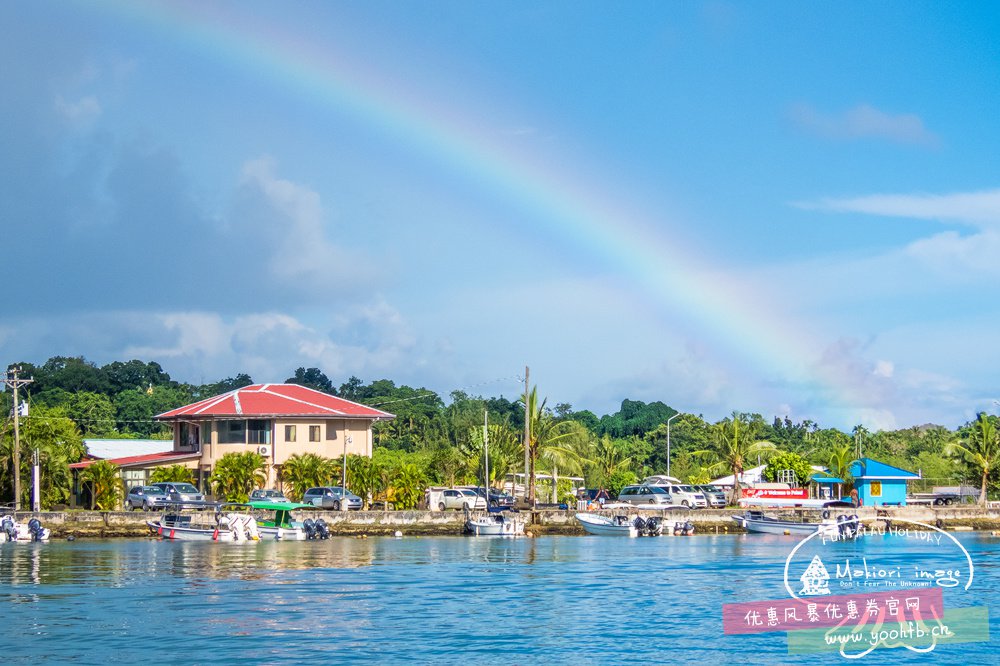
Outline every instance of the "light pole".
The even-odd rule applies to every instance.
[[[344,439],[343,466],[342,486],[343,496],[346,503],[347,493],[347,448],[348,444],[352,444],[352,436],[347,435]]]
[[[676,417],[680,416],[680,412],[675,413],[675,414],[668,418],[666,423],[667,427],[667,476],[670,476],[671,466],[671,450],[670,427],[670,422]]]

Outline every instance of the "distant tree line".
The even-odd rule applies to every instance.
[[[671,474],[688,482],[706,483],[712,478],[746,470],[776,458],[802,476],[810,465],[821,465],[848,481],[850,463],[860,455],[923,474],[925,486],[967,483],[993,490],[1000,480],[997,417],[984,414],[954,431],[932,425],[872,433],[859,424],[849,434],[817,423],[737,412],[712,424],[699,415],[678,412],[662,402],[623,401],[617,412],[601,416],[558,402],[552,409],[535,387],[527,397],[484,397],[453,390],[446,398],[424,387],[399,386],[387,378],[366,383],[353,375],[337,386],[321,369],[299,367],[285,380],[394,413],[395,419],[374,424],[375,456],[372,464],[352,461],[368,501],[385,497],[391,487],[400,498],[410,492],[404,483],[449,485],[483,482],[483,412],[489,413],[490,483],[500,485],[507,474],[524,471],[523,429],[526,407],[531,421],[530,464],[538,472],[554,478],[536,489],[539,501],[567,500],[565,476],[583,477],[588,487],[605,487],[613,492],[646,476],[667,472],[667,422],[670,418]],[[18,396],[30,404],[29,416],[21,419],[22,453],[39,448],[42,461],[43,506],[66,502],[70,493],[67,465],[82,458],[84,438],[169,438],[169,426],[152,420],[157,413],[254,383],[245,372],[208,384],[195,385],[173,381],[158,363],[133,360],[98,366],[81,357],[56,356],[42,364],[16,363],[21,376],[35,379]],[[2,393],[4,419],[0,436],[0,502],[12,500],[12,395]],[[328,462],[307,460],[300,467],[319,469],[331,483],[340,476]],[[246,483],[217,476],[217,481],[243,495]],[[30,478],[30,455],[21,454],[22,479]]]

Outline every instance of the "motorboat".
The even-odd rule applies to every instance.
[[[315,510],[314,506],[309,504],[293,503],[286,501],[252,501],[248,504],[253,510],[258,512],[273,511],[273,515],[268,518],[256,518],[258,532],[262,540],[297,541],[324,539],[329,538],[330,532],[326,522],[321,518],[314,520],[308,518],[303,521],[294,520],[292,512],[298,509]]]
[[[657,517],[643,518],[639,516],[632,518],[626,515],[606,516],[594,514],[578,513],[575,516],[585,531],[591,534],[603,536],[624,536],[628,537],[647,536],[660,536],[663,529],[661,519]]]
[[[824,516],[821,522],[815,522],[786,520],[769,515],[759,511],[748,511],[743,514],[732,516],[733,520],[749,532],[781,535],[808,536],[818,532],[829,537],[852,538],[856,536],[863,530],[863,526],[857,516],[838,516],[836,520],[830,519],[828,512],[824,512]]]
[[[7,514],[0,517],[0,543],[7,542],[39,542],[48,541],[50,536],[50,530],[43,527],[37,518],[32,518],[26,523],[21,523],[16,520],[14,514]]]
[[[507,512],[489,512],[483,516],[470,518],[465,522],[465,533],[477,536],[496,536],[515,537],[524,535],[525,524],[523,519],[511,515]]]
[[[166,540],[187,541],[242,542],[260,541],[260,535],[256,520],[249,511],[251,507],[245,504],[220,504],[204,503],[203,508],[215,508],[213,512],[206,511],[185,513],[175,506],[170,508],[157,518],[145,521],[152,533]]]

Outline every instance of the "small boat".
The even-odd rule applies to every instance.
[[[513,517],[504,512],[489,512],[484,516],[468,519],[465,524],[466,533],[476,536],[504,536],[515,537],[524,535],[524,521],[518,517]]]
[[[293,519],[292,511],[299,509],[315,510],[315,506],[309,504],[269,501],[250,501],[249,506],[256,511],[274,511],[273,518],[257,518],[257,529],[262,540],[300,541],[329,538],[330,533],[326,522],[321,518],[315,520],[309,519],[298,521]]]
[[[158,518],[146,521],[148,528],[156,535],[168,540],[190,541],[244,542],[261,540],[256,521],[248,511],[250,507],[244,504],[220,504],[204,503],[201,508],[215,508],[215,512],[183,513],[176,507],[167,511]],[[191,506],[190,501],[184,506]]]
[[[610,517],[600,515],[577,513],[575,517],[581,524],[584,530],[591,534],[605,536],[618,536],[635,537],[639,535],[639,531],[633,520],[627,516],[621,515]]]
[[[857,516],[838,516],[836,520],[829,519],[829,514],[825,511],[822,522],[813,522],[785,520],[771,516],[759,511],[747,511],[742,515],[732,516],[733,520],[749,532],[783,535],[806,536],[820,532],[828,536],[839,536],[847,538],[852,538],[858,535],[863,528]]]
[[[37,542],[48,541],[50,536],[50,530],[43,527],[37,518],[31,518],[26,524],[17,522],[13,514],[8,514],[0,517],[0,543],[7,542]]]

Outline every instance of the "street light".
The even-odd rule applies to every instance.
[[[670,440],[670,422],[676,417],[680,416],[680,412],[678,412],[673,415],[669,417],[666,423],[667,427],[667,476],[670,476],[671,466],[671,454],[670,449],[671,445]]]
[[[347,496],[347,446],[353,442],[352,436],[346,436],[344,439],[343,468],[342,484],[343,496],[346,503]]]

